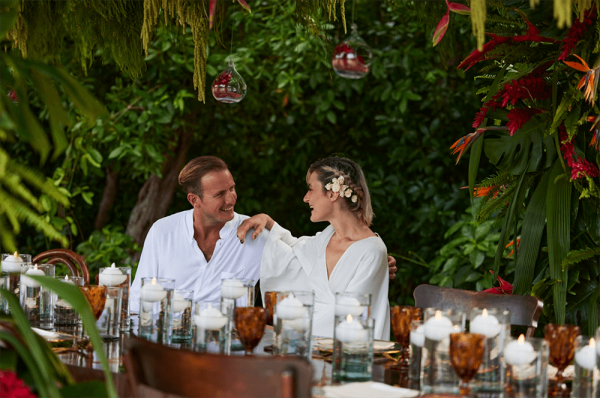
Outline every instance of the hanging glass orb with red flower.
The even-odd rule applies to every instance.
[[[212,85],[212,91],[214,98],[218,101],[225,103],[239,103],[245,96],[248,89],[244,80],[235,68],[233,60],[230,57],[228,67],[216,77]]]
[[[351,35],[345,40],[337,45],[333,52],[331,61],[333,69],[341,77],[349,79],[359,79],[368,74],[373,55],[371,49],[363,39],[358,35],[356,23],[351,25]]]

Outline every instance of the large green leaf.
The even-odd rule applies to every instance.
[[[597,312],[598,298],[600,294],[600,286],[596,280],[588,281],[584,280],[577,284],[573,291],[574,296],[569,295],[569,303],[566,309],[566,323],[579,325],[583,333],[593,337],[598,326]],[[594,311],[593,305],[595,305],[595,317],[592,316]]]
[[[516,175],[520,175],[525,172],[535,172],[551,166],[556,156],[553,139],[551,136],[544,136],[548,125],[548,121],[547,116],[541,115],[536,115],[512,136],[507,132],[497,131],[493,134],[500,134],[499,138],[486,138],[484,146],[484,151],[489,160],[501,170]]]
[[[18,12],[19,0],[3,0],[1,5],[0,12],[0,39],[4,39],[7,32],[12,28],[18,17]]]
[[[565,320],[566,298],[568,283],[568,272],[562,268],[563,259],[566,257],[570,247],[570,216],[572,184],[564,171],[560,162],[556,161],[551,170],[546,202],[547,212],[547,234],[550,277],[560,282],[553,285],[553,291],[554,295],[553,300],[556,319],[555,322],[559,324],[564,324]]]
[[[550,171],[548,170],[540,180],[531,198],[524,216],[521,234],[521,238],[516,265],[514,285],[514,294],[528,294],[531,288],[534,276],[535,265],[537,260],[541,241],[546,222],[546,200]]]

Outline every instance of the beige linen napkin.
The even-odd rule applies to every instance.
[[[402,398],[417,397],[420,391],[394,387],[386,384],[370,381],[366,382],[359,382],[346,384],[338,386],[324,386],[323,389],[325,398]]]

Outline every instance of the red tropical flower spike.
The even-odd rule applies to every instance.
[[[583,21],[576,19],[565,37],[562,42],[561,53],[558,59],[561,61],[565,60],[571,53],[578,43],[582,38],[585,33],[597,18],[596,7],[592,7],[585,12],[584,19]]]
[[[433,46],[435,46],[441,41],[445,34],[447,30],[449,23],[449,9],[448,9],[445,14],[438,23],[434,31],[433,38]]]
[[[513,290],[513,286],[499,276],[497,278],[500,284],[500,286],[499,287],[495,287],[481,291],[483,292],[495,294],[512,294]],[[490,269],[490,273],[494,274],[495,273],[491,270]]]
[[[251,13],[251,11],[250,7],[245,0],[238,0],[238,3],[245,9],[250,13]]]
[[[216,5],[217,0],[210,0],[209,7],[209,29],[213,29],[212,28],[214,21],[214,17],[215,13]]]
[[[446,0],[447,5],[449,10],[458,14],[463,15],[470,15],[471,11],[469,7],[465,5],[459,3],[449,2]]]
[[[14,372],[10,371],[0,371],[0,392],[2,397],[13,398],[36,398],[36,395],[31,392],[27,386]]]
[[[542,109],[526,108],[513,108],[507,115],[509,121],[507,124],[507,126],[511,136],[521,128],[525,124],[530,121],[533,116],[540,113],[544,113]]]

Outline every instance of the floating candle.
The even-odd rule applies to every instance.
[[[235,278],[222,281],[221,290],[221,297],[229,299],[237,299],[243,296],[247,293],[248,289],[243,284],[243,283]]]
[[[12,273],[16,273],[21,272],[24,263],[22,259],[16,251],[12,256],[7,256],[1,263],[1,270],[5,272]]]
[[[67,274],[64,279],[62,281],[65,283],[73,285],[76,284],[72,281],[74,280],[69,279],[69,277]]]
[[[208,304],[208,307],[202,310],[199,315],[194,316],[194,321],[197,327],[201,329],[207,330],[211,330],[220,329],[227,323],[227,317],[223,315],[220,311],[212,306],[212,304]]]
[[[496,337],[500,333],[502,326],[494,315],[489,315],[487,309],[483,309],[482,314],[475,317],[470,323],[470,332],[484,335],[488,338]]]
[[[344,343],[352,343],[362,341],[364,341],[367,335],[367,331],[358,320],[352,318],[352,315],[347,315],[346,320],[341,322],[336,326],[335,331],[335,335],[336,339]]]
[[[121,284],[125,282],[127,278],[127,275],[124,275],[120,269],[115,267],[115,263],[112,263],[111,267],[104,268],[102,272],[100,273],[99,278],[99,284],[105,286],[116,286]]]
[[[337,298],[335,305],[335,315],[345,317],[349,314],[354,317],[358,317],[364,312],[364,308],[356,298],[352,297],[346,297],[342,296]]]
[[[523,334],[521,334],[517,341],[512,341],[505,347],[504,352],[504,358],[506,362],[511,365],[522,365],[529,364],[536,359],[537,355],[531,343],[525,341],[525,338]]]
[[[62,299],[58,299],[55,303],[55,306],[60,307],[66,309],[71,309],[72,307],[72,306]]]
[[[455,330],[454,326],[449,318],[443,316],[441,311],[437,310],[435,313],[434,317],[429,319],[424,325],[424,334],[426,338],[436,341],[440,341],[448,337],[451,333],[456,332],[461,330]]]
[[[410,343],[418,347],[423,347],[425,342],[424,327],[423,325],[419,326],[418,326],[416,330],[410,332]]]
[[[277,317],[283,320],[289,320],[296,319],[301,317],[305,314],[306,310],[302,302],[296,298],[292,293],[278,303],[276,309],[276,313]]]
[[[582,347],[575,355],[575,360],[578,366],[585,369],[590,370],[594,370],[596,366],[596,343],[594,338],[589,339],[589,345]]]
[[[45,276],[44,272],[40,269],[38,269],[37,263],[34,268],[28,269],[24,276],[22,274],[20,280],[21,281],[21,285],[24,286],[32,288],[39,288],[40,284],[36,281],[32,279],[27,276],[26,275],[33,276]]]
[[[308,330],[310,321],[307,308],[303,307],[302,315],[296,319],[286,320],[283,327],[289,327],[295,330],[300,333],[304,332],[304,331]]]
[[[167,296],[167,293],[162,286],[157,282],[156,278],[153,278],[150,284],[146,284],[142,287],[140,296],[142,301],[147,301],[145,302],[153,303],[159,301],[163,299]]]
[[[174,296],[173,301],[172,309],[174,313],[182,312],[183,311],[187,308],[191,306],[191,304],[190,300],[185,300],[181,294],[176,292]]]

